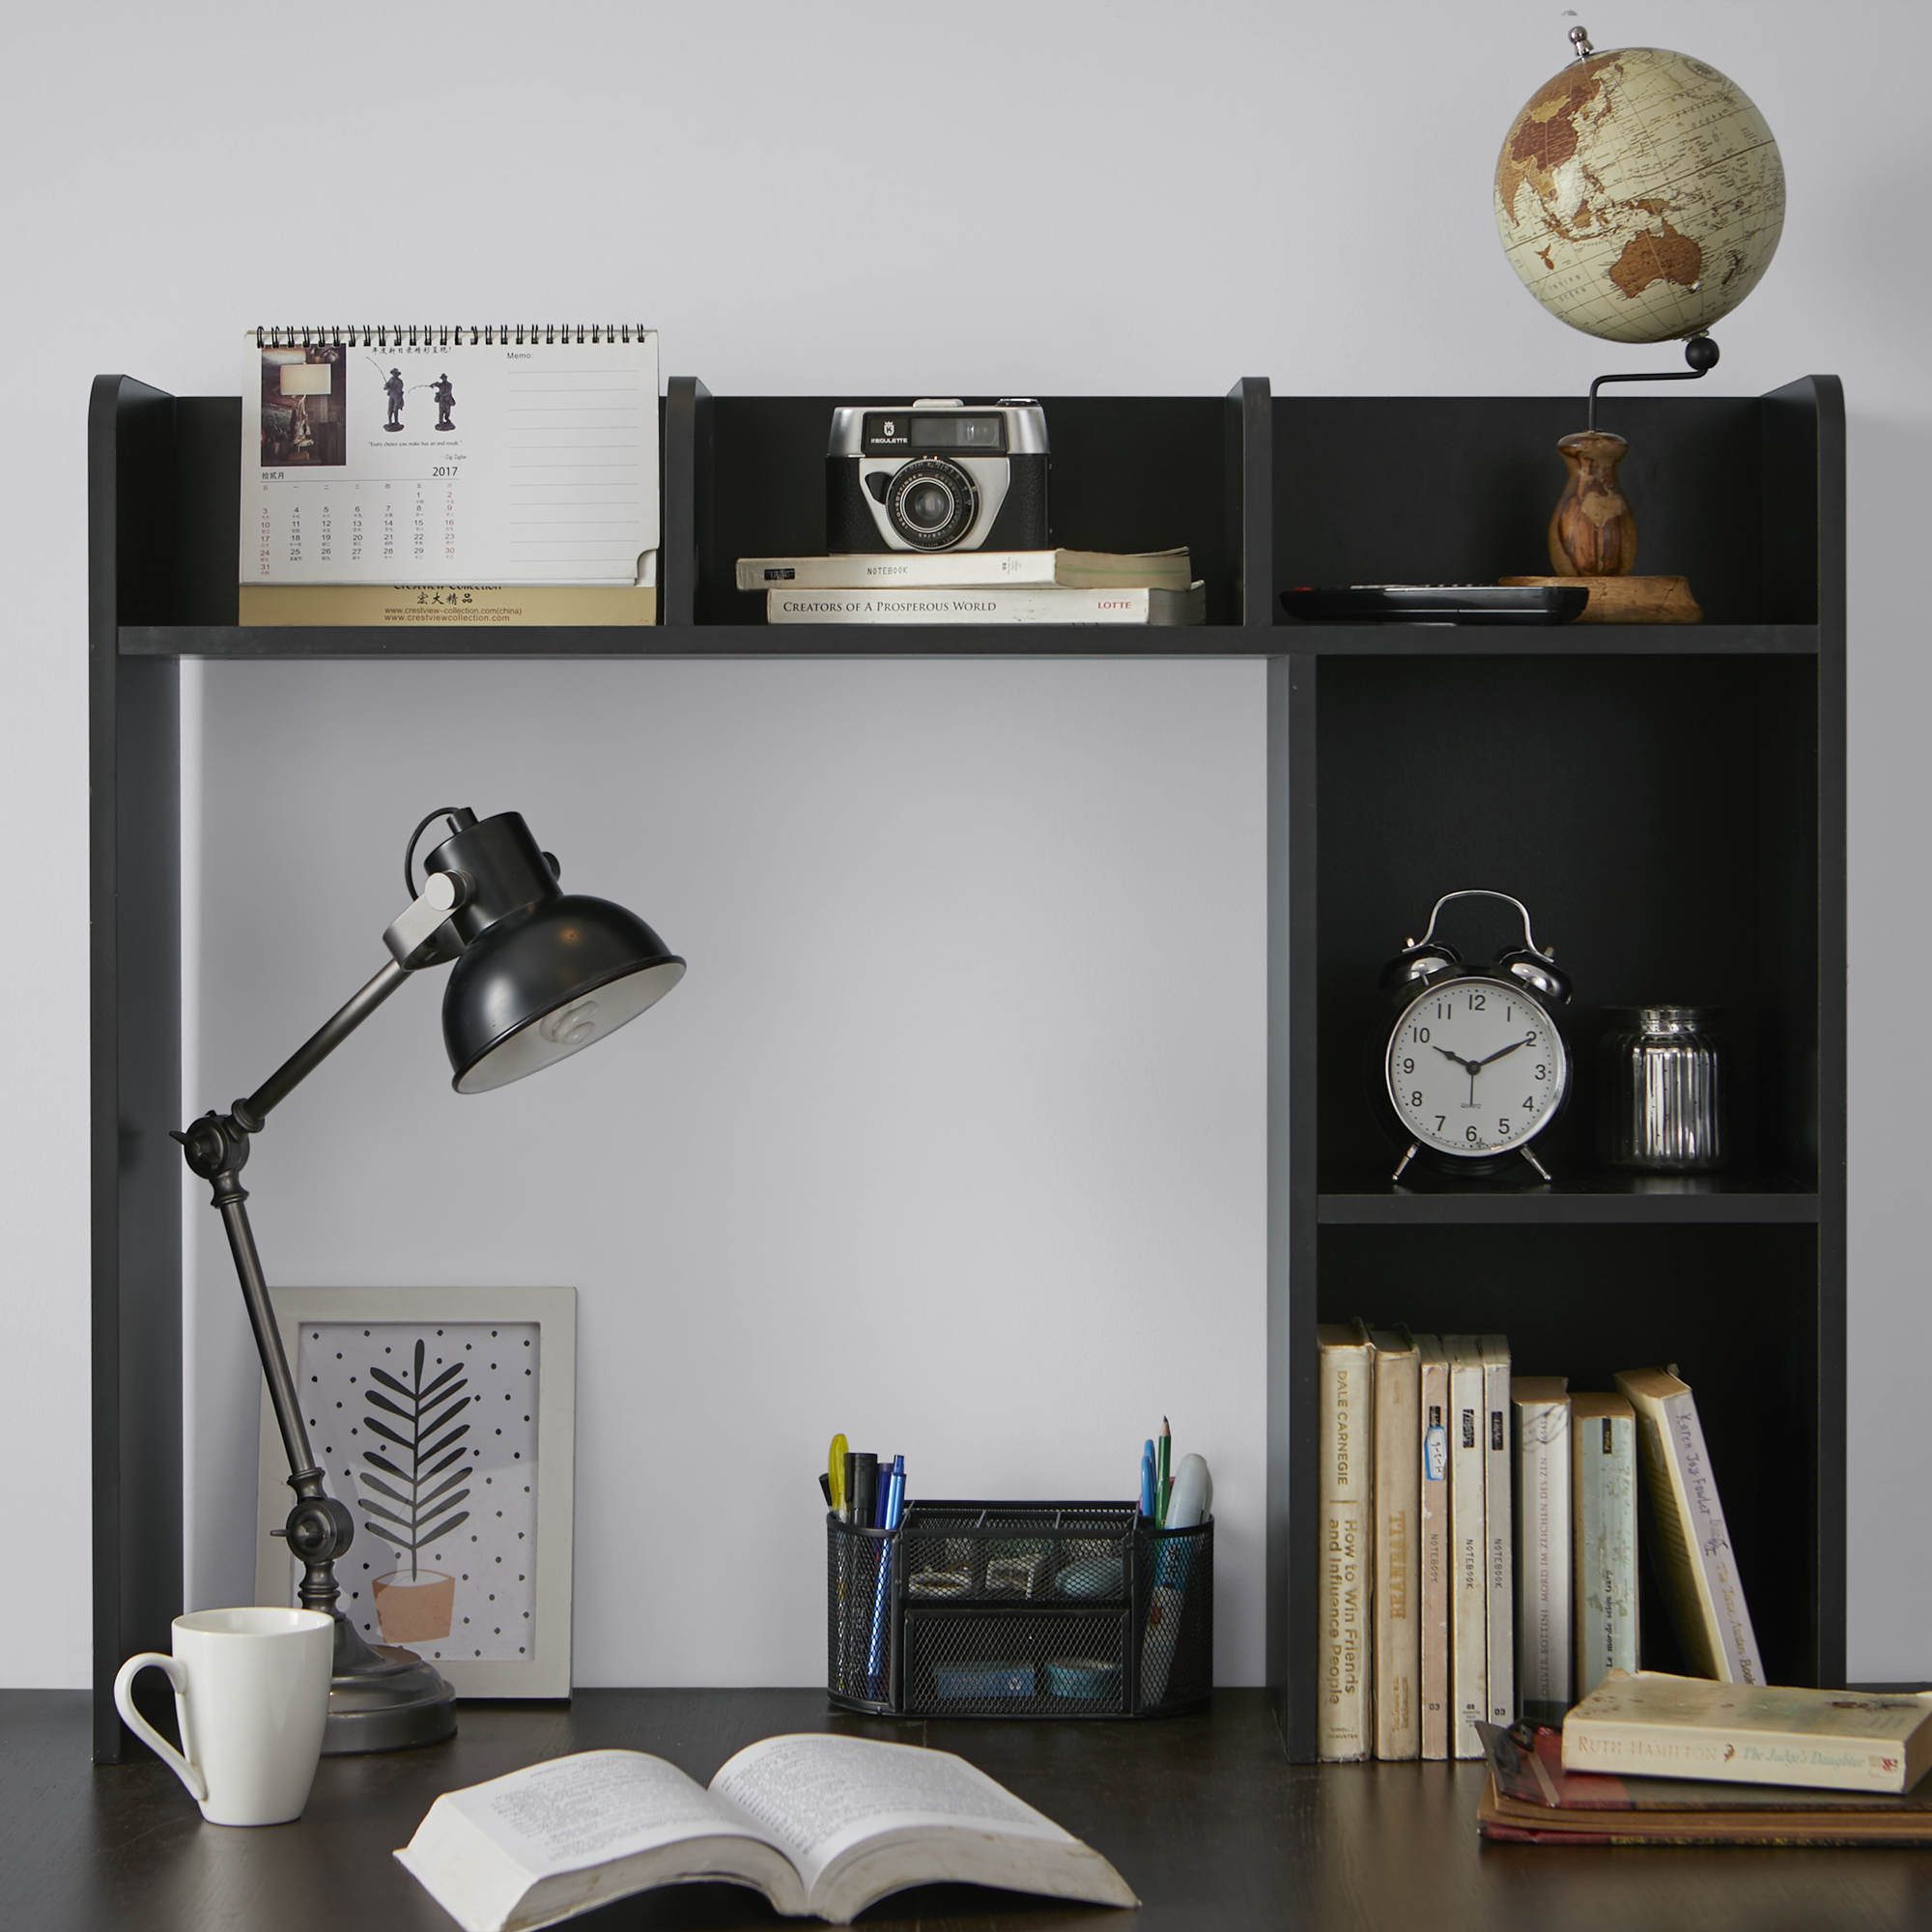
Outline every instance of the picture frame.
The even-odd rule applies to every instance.
[[[272,1288],[270,1298],[326,1486],[356,1515],[355,1542],[336,1565],[342,1608],[371,1644],[402,1645],[436,1665],[461,1698],[569,1698],[571,1671],[576,1290],[572,1288]],[[292,1502],[287,1458],[265,1384],[261,1408],[255,1597],[263,1605],[293,1603],[298,1571],[277,1538]]]

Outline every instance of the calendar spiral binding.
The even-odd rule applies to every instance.
[[[347,327],[256,327],[257,348],[303,348],[327,346],[398,347],[446,347],[458,345],[508,346],[565,343],[633,342],[651,332],[639,325],[506,325],[497,326],[355,326]]]

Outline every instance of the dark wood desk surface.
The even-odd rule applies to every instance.
[[[777,1731],[839,1729],[957,1750],[1112,1859],[1145,1902],[1134,1916],[964,1888],[924,1888],[880,1902],[862,1925],[1161,1932],[1168,1928],[1402,1928],[1402,1932],[1808,1932],[1838,1925],[1875,1932],[1932,1924],[1932,1850],[1551,1849],[1480,1844],[1472,1822],[1481,1777],[1476,1766],[1293,1767],[1285,1762],[1261,1691],[1221,1691],[1208,1716],[1146,1723],[883,1723],[834,1716],[815,1690],[580,1690],[572,1706],[465,1706],[454,1741],[415,1752],[324,1760],[303,1820],[259,1831],[207,1827],[171,1774],[152,1758],[99,1770],[89,1763],[86,1692],[0,1691],[0,1918],[30,1932],[444,1932],[453,1924],[388,1854],[410,1837],[435,1796],[562,1751],[621,1745],[664,1755],[702,1781],[740,1747]],[[757,1893],[712,1884],[639,1895],[570,1922],[587,1932],[782,1925]]]

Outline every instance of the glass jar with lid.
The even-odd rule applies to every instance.
[[[1710,1026],[1719,1009],[1662,1005],[1610,1009],[1611,1030],[1601,1043],[1600,1153],[1612,1167],[1677,1173],[1708,1172],[1723,1165],[1723,1046]]]

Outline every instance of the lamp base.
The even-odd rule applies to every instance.
[[[329,1710],[322,1748],[324,1756],[399,1750],[440,1742],[455,1734],[454,1690],[432,1665],[406,1648],[387,1645],[370,1647],[338,1612],[334,1671],[331,1681]]]

